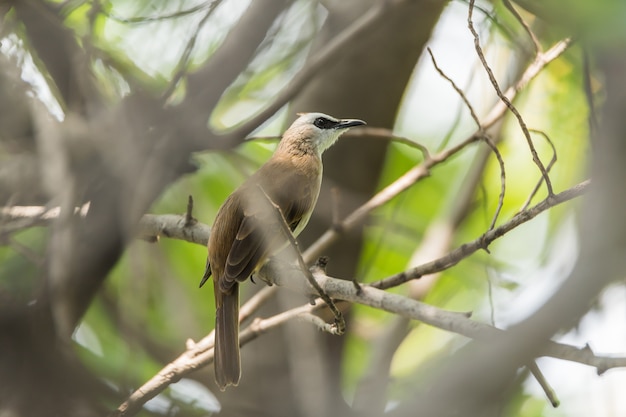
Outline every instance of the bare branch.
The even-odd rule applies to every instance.
[[[486,247],[496,239],[502,236],[518,226],[532,219],[549,208],[577,197],[583,194],[590,185],[590,181],[587,180],[567,190],[546,199],[534,206],[516,215],[507,222],[496,228],[488,231],[473,241],[465,244],[438,259],[370,284],[377,288],[384,289],[393,287],[401,284],[409,280],[414,279],[450,268],[471,254]]]
[[[475,47],[480,60],[483,65],[492,84],[499,98],[515,116],[527,142],[533,158],[533,160],[540,170],[544,178],[550,197],[554,194],[549,176],[542,161],[538,156],[531,137],[525,122],[517,109],[507,97],[503,94],[495,77],[484,56],[480,43],[479,36],[473,25],[472,16],[474,5],[474,0],[470,0],[468,16],[468,26],[474,38]]]
[[[542,372],[535,361],[532,361],[527,367],[533,375],[545,393],[551,404],[555,408],[559,406],[560,402],[554,390],[550,385]]]
[[[384,310],[413,320],[417,320],[441,329],[479,340],[490,340],[502,336],[506,331],[470,319],[468,313],[451,312],[396,294],[389,293],[367,285],[362,287],[362,291],[357,291],[350,281],[337,279],[326,276],[317,268],[313,273],[320,286],[332,297]],[[212,362],[213,358],[212,340],[205,344],[205,338],[201,344],[188,343],[188,350],[171,363],[167,365],[154,377],[131,395],[111,416],[131,416],[140,410],[142,405],[162,391],[170,384],[177,381],[189,373]],[[599,373],[614,367],[626,367],[626,357],[597,356],[589,349],[548,341],[540,355],[573,361],[596,367]],[[326,305],[319,300],[313,305],[307,304],[281,313],[267,319],[258,319],[240,333],[240,343],[244,345],[262,334],[295,318],[321,324],[317,319],[311,320],[311,313]],[[285,284],[299,292],[305,279],[301,272],[298,279],[283,280]]]
[[[541,136],[545,139],[551,148],[553,153],[552,157],[550,161],[546,167],[547,172],[549,172],[557,160],[557,152],[555,147],[552,141],[549,137],[545,132],[534,129],[529,129],[530,132],[539,134]],[[530,204],[532,200],[538,191],[544,179],[542,176],[529,195],[527,199],[520,210],[521,211],[526,209]]]
[[[493,216],[492,221],[490,225],[488,230],[492,230],[494,228],[504,203],[504,199],[506,190],[506,177],[504,161],[495,143],[486,135],[483,138],[483,140],[489,147],[493,152],[498,162],[500,170],[500,181],[501,183],[499,197],[497,207]]]
[[[442,78],[446,79],[461,98],[468,109],[472,118],[476,124],[478,130],[477,135],[483,132],[482,139],[494,153],[498,161],[500,169],[501,189],[498,204],[489,229],[493,229],[503,205],[506,188],[506,179],[504,162],[500,153],[496,146],[483,130],[481,123],[473,107],[468,99],[462,89],[458,87],[454,81],[448,76],[444,72],[438,65],[430,48],[426,48],[430,55],[433,65]]]
[[[161,15],[125,17],[114,14],[109,12],[104,9],[100,10],[105,16],[120,23],[129,24],[136,24],[136,25],[156,22],[165,20],[169,20],[187,16],[195,13],[207,8],[214,9],[222,0],[215,0],[201,3],[196,6],[174,12]]]
[[[538,39],[526,21],[522,17],[509,0],[503,0],[504,5],[510,12],[520,24],[528,35],[532,42],[536,55],[542,51],[541,45]]]
[[[309,263],[322,254],[323,250],[338,239],[345,231],[350,230],[360,224],[372,210],[383,205],[421,179],[429,175],[430,169],[454,155],[468,145],[475,142],[481,138],[481,132],[479,129],[459,144],[428,158],[421,164],[408,171],[401,177],[375,195],[368,201],[345,218],[340,224],[336,224],[326,232],[303,253],[304,260]],[[565,40],[557,43],[545,53],[539,54],[536,58],[527,68],[516,85],[508,89],[503,96],[510,102],[530,81],[536,77],[545,66],[560,56],[569,46],[569,41]],[[499,101],[492,109],[488,115],[483,121],[482,128],[487,129],[492,126],[504,116],[508,107],[504,103],[504,101]]]
[[[221,1],[214,1],[208,5],[208,9],[197,24],[193,34],[188,41],[179,61],[174,75],[171,80],[167,89],[162,95],[163,101],[166,101],[173,94],[181,79],[185,76],[189,62],[189,59],[195,46],[198,35]]]
[[[458,87],[454,81],[447,75],[444,72],[438,65],[430,47],[427,50],[431,58],[431,60],[435,69],[440,75],[443,78],[449,82],[453,88],[461,98],[465,104],[469,111],[472,118],[476,124],[477,128],[480,130],[482,129],[480,121],[473,107],[466,96],[462,89]]]
[[[418,150],[422,153],[424,159],[428,159],[430,156],[428,149],[423,145],[411,139],[394,134],[392,130],[378,127],[363,126],[355,129],[352,129],[343,135],[343,138],[358,138],[366,136],[402,144]]]

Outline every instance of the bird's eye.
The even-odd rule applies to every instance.
[[[315,119],[314,124],[317,127],[321,129],[330,129],[334,127],[339,123],[323,117],[319,117]]]

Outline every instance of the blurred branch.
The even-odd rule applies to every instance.
[[[198,108],[205,112],[202,125],[206,129],[206,123],[209,115],[225,91],[247,66],[254,56],[257,50],[277,16],[283,11],[288,4],[287,0],[258,0],[251,3],[236,24],[230,31],[222,43],[202,68],[187,77],[187,95],[179,107],[182,115],[188,114],[198,119]],[[198,149],[206,149],[207,145],[202,139],[203,135],[197,135]],[[241,139],[246,135],[240,135],[237,140]]]
[[[214,1],[208,5],[208,9],[197,24],[195,30],[187,43],[178,63],[177,68],[169,84],[169,86],[163,94],[162,97],[165,101],[170,98],[176,89],[180,80],[183,78],[187,71],[187,68],[189,64],[189,59],[194,48],[199,34],[201,30],[212,15],[216,8],[221,2],[219,1]]]
[[[365,32],[372,29],[383,18],[388,7],[394,7],[393,3],[386,1],[379,1],[372,7],[338,35],[331,40],[322,49],[309,59],[307,64],[301,71],[296,74],[287,87],[281,90],[270,104],[258,114],[224,136],[228,138],[241,138],[246,136],[275,113],[297,95],[307,83],[317,75],[318,71],[322,70],[327,65],[332,65],[332,60],[337,59],[345,48]]]
[[[27,0],[27,1],[12,1],[18,19],[24,23],[30,44],[34,47],[34,51],[45,67],[44,76],[47,72],[52,79],[63,102],[67,108],[78,113],[83,113],[86,109],[85,104],[97,100],[99,96],[93,82],[85,53],[79,46],[74,33],[63,25],[63,20],[58,9],[46,2],[41,1]]]
[[[424,159],[428,159],[430,156],[428,149],[423,145],[411,139],[397,135],[391,130],[386,128],[366,126],[365,126],[352,129],[343,135],[343,138],[355,138],[370,137],[395,143],[399,143],[418,150],[421,152]]]
[[[503,0],[504,5],[520,24],[528,35],[531,40],[534,50],[536,54],[541,52],[542,48],[540,43],[537,37],[528,24],[522,17],[509,0]]]
[[[118,22],[126,24],[142,24],[174,19],[190,15],[207,8],[214,8],[221,3],[221,0],[214,0],[201,3],[188,9],[181,10],[171,13],[161,15],[147,16],[123,17],[109,12],[102,8],[100,12],[109,18]]]

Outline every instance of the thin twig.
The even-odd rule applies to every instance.
[[[342,136],[345,138],[353,138],[366,136],[390,141],[395,143],[399,143],[416,149],[421,152],[424,159],[429,159],[430,154],[426,146],[411,139],[394,134],[391,129],[367,126],[363,126],[349,131]]]
[[[537,55],[533,61],[528,66],[524,72],[520,77],[517,83],[506,90],[503,95],[510,102],[514,99],[518,92],[522,90],[550,63],[562,55],[569,47],[571,43],[571,39],[564,39],[556,43],[546,51]],[[483,128],[486,129],[492,126],[502,118],[508,108],[504,101],[500,100],[492,109],[488,115],[483,120]]]
[[[581,195],[586,191],[590,184],[590,180],[586,180],[552,197],[548,197],[536,205],[526,210],[515,215],[507,222],[492,230],[486,232],[476,239],[460,246],[446,255],[435,260],[416,267],[388,277],[375,282],[369,285],[377,288],[386,289],[400,285],[410,280],[448,269],[475,252],[487,246],[495,240],[507,233],[518,226],[532,219],[541,213],[554,206],[568,201]]]
[[[219,0],[215,0],[212,2],[204,2],[191,8],[167,14],[152,16],[123,17],[112,13],[108,13],[105,9],[101,9],[101,12],[107,17],[120,23],[127,24],[144,24],[173,19],[182,17],[193,14],[206,8],[213,8],[222,1]]]
[[[488,230],[492,230],[495,226],[498,217],[502,209],[504,203],[504,199],[506,190],[506,180],[505,165],[502,157],[497,147],[486,134],[483,138],[483,140],[491,149],[496,157],[499,165],[500,171],[500,181],[501,183],[499,197],[497,207],[494,214],[490,225]]]
[[[503,205],[506,188],[506,179],[504,162],[501,155],[496,146],[486,134],[484,131],[480,121],[472,105],[461,88],[459,88],[456,84],[438,65],[431,49],[427,48],[429,54],[434,67],[441,77],[447,80],[460,97],[466,106],[479,131],[475,134],[482,134],[482,139],[493,151],[498,161],[500,169],[501,187],[498,204],[491,223],[489,230],[493,229]]]
[[[553,197],[554,193],[548,173],[538,155],[527,127],[523,118],[517,109],[501,90],[492,70],[486,60],[480,45],[480,39],[478,34],[474,27],[472,17],[475,0],[470,0],[468,15],[468,27],[474,38],[474,45],[479,58],[489,78],[491,83],[500,99],[515,116],[527,142],[534,162],[538,167],[546,183],[548,190],[548,195]]]
[[[466,96],[462,89],[459,88],[456,84],[438,65],[435,58],[433,53],[430,47],[428,47],[427,50],[431,58],[431,60],[435,69],[439,74],[443,78],[449,82],[453,88],[461,98],[465,104],[469,111],[471,116],[479,130],[483,130],[479,119],[473,107]]]
[[[193,34],[188,41],[179,61],[177,68],[167,89],[162,95],[162,100],[166,100],[169,99],[176,89],[181,79],[185,76],[191,54],[195,46],[197,39],[202,28],[206,23],[216,8],[220,3],[220,1],[214,1],[208,5],[208,9],[204,15],[197,24]]]
[[[526,21],[522,17],[509,0],[503,0],[504,5],[520,24],[523,28],[530,38],[533,45],[534,50],[535,54],[539,54],[542,50],[541,45],[538,39]]]
[[[194,225],[197,221],[193,216],[192,211],[193,213],[193,207],[194,203],[192,195],[189,195],[185,217],[185,227],[189,227]]]
[[[371,211],[383,205],[399,194],[407,189],[421,179],[430,175],[430,169],[435,166],[445,161],[449,158],[462,150],[467,146],[479,140],[481,137],[472,135],[467,139],[457,145],[430,157],[417,166],[408,171],[389,185],[377,193],[369,200],[346,217],[339,226],[329,229],[303,253],[303,257],[307,263],[311,262],[321,256],[323,249],[338,239],[341,234],[355,227],[365,220]]]
[[[553,153],[552,157],[550,161],[546,167],[546,170],[549,172],[557,160],[557,151],[552,141],[546,133],[542,131],[534,129],[530,129],[530,132],[539,134],[541,136],[546,140],[551,148]],[[532,200],[537,193],[544,179],[542,176],[537,183],[529,195],[527,199],[520,210],[521,211],[525,210],[530,204]]]
[[[559,407],[560,402],[554,390],[549,383],[535,361],[533,360],[526,366],[535,378],[543,390],[551,404],[555,408]]]

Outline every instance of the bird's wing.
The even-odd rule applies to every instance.
[[[212,272],[210,263],[208,257],[207,259],[205,270],[205,272],[201,281],[199,285],[199,287],[202,287],[211,276]]]
[[[271,255],[283,248],[288,239],[285,235],[278,207],[282,213],[289,228],[294,231],[302,219],[304,215],[308,213],[315,201],[316,191],[292,175],[276,175],[273,183],[262,184],[251,181],[248,186],[240,189],[240,200],[243,207],[243,218],[229,252],[220,284],[221,291],[228,291],[234,284],[245,280]]]
[[[227,291],[236,283],[247,279],[269,254],[276,241],[280,240],[281,232],[276,211],[262,192],[253,190],[250,186],[240,190],[240,199],[244,207],[242,211],[242,219],[227,257],[224,269],[224,273],[220,280],[220,287],[221,291]]]

